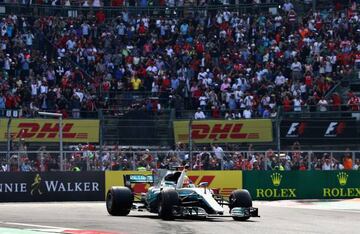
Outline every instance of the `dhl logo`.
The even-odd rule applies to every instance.
[[[18,138],[22,138],[26,139],[33,138],[41,139],[48,138],[52,139],[58,137],[59,131],[59,124],[55,123],[54,124],[50,123],[38,124],[40,123],[29,123],[25,122],[23,123],[19,123],[17,127],[18,131],[16,132],[12,132],[10,133],[12,137]],[[67,124],[64,124],[62,129],[63,133],[63,138],[66,139],[87,139],[88,137],[88,133],[74,133],[70,131],[73,129],[74,124],[70,123],[65,123]],[[7,132],[5,132],[5,139],[7,136]]]
[[[194,184],[198,185],[203,182],[207,182],[208,183],[208,187],[215,187],[211,185],[215,178],[215,176],[211,175],[200,176],[192,175],[194,176],[189,176],[189,178]],[[236,190],[236,188],[219,188],[219,193],[224,196],[229,196],[233,190]]]
[[[244,124],[240,123],[227,123],[223,124],[214,124],[214,126],[210,126],[209,124],[193,124],[192,127],[192,140],[209,139],[215,140],[220,139],[259,139],[259,133],[245,133],[241,132],[242,128],[243,128]],[[179,138],[183,140],[188,138],[188,135],[181,135]]]
[[[146,183],[135,183],[137,184],[132,184],[131,187],[133,192],[136,193],[140,194],[141,193],[145,193],[147,192],[149,187],[150,187],[150,184]]]

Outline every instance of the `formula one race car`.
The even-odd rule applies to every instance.
[[[177,217],[201,217],[203,218],[217,216],[224,216],[224,205],[229,206],[229,216],[238,221],[243,221],[253,217],[259,217],[257,208],[252,207],[252,198],[247,190],[236,190],[231,193],[228,199],[220,195],[215,193],[207,187],[208,183],[204,182],[200,183],[198,187],[192,184],[186,175],[186,169],[179,171],[172,171],[162,170],[156,175],[141,175],[137,174],[129,175],[124,175],[124,181],[125,187],[112,187],[108,192],[106,198],[106,206],[109,214],[115,216],[124,216],[128,215],[131,209],[136,209],[141,210],[145,209],[152,213],[157,213],[159,217],[165,220],[171,220]],[[131,186],[138,183],[144,183],[152,185],[146,193],[137,194],[132,191]]]

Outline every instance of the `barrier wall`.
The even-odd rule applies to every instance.
[[[360,198],[360,171],[290,171],[288,172],[280,171],[188,171],[188,177],[197,185],[202,182],[208,182],[210,188],[214,188],[219,189],[220,193],[225,196],[229,195],[233,190],[244,187],[249,190],[254,200],[307,199],[333,199],[356,198]],[[150,172],[134,171],[107,171],[105,172],[56,172],[36,173],[32,172],[22,173],[0,173],[0,202],[69,201],[103,201],[107,190],[112,186],[124,186],[123,176],[127,174],[150,174]],[[134,184],[133,189],[136,193],[146,192],[149,186],[148,184]]]
[[[18,173],[0,173],[0,202],[26,202],[49,201],[104,201],[107,190],[112,186],[124,186],[123,176],[127,174],[150,174],[150,172],[134,171],[110,171],[100,172],[54,172],[36,173],[32,172]],[[222,195],[227,196],[234,190],[242,187],[242,171],[191,171],[187,173],[189,177],[196,185],[202,182],[208,182],[210,188],[217,188]],[[133,189],[136,193],[146,192],[149,186],[148,184],[134,184]]]
[[[26,202],[45,201],[95,201],[104,200],[104,185],[105,177],[104,172],[53,172],[39,173],[28,172],[24,173],[0,173],[0,202],[21,202],[28,201]]]
[[[248,189],[254,200],[262,200],[313,199],[334,199],[353,198],[360,197],[360,171],[291,171],[287,172],[271,171],[245,171],[243,174],[243,184],[244,188]]]

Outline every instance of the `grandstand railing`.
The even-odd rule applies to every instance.
[[[12,13],[24,16],[51,16],[74,17],[85,15],[102,10],[108,18],[116,18],[122,11],[126,11],[130,14],[140,14],[170,16],[199,13],[203,14],[207,12],[215,12],[218,10],[226,9],[232,12],[247,13],[251,11],[256,12],[269,12],[269,8],[278,8],[279,4],[276,0],[274,3],[256,4],[257,3],[249,4],[221,5],[207,5],[201,6],[191,5],[170,7],[168,6],[148,6],[144,7],[138,6],[110,6],[92,7],[94,6],[87,7],[76,5],[67,6],[63,5],[58,5],[54,6],[50,5],[33,4],[29,5],[27,4],[3,3],[0,9],[0,14],[8,14]]]
[[[331,104],[326,106],[326,110],[325,111],[321,111],[320,109],[320,105],[304,105],[296,111],[294,111],[294,107],[292,105],[289,111],[285,110],[285,106],[281,106],[280,105],[278,114],[282,117],[284,118],[291,117],[314,118],[312,117],[319,118],[352,118],[352,117],[356,118],[360,117],[360,110],[353,110],[350,105],[345,104],[339,105],[331,105]]]
[[[276,116],[271,119],[273,123],[273,141],[263,146],[279,149],[284,149],[291,146],[293,142],[304,140],[303,145],[307,147],[306,149],[312,149],[316,145],[332,145],[333,142],[338,141],[337,144],[342,143],[347,146],[359,146],[358,137],[360,133],[360,111],[345,110],[349,108],[346,104],[337,108],[340,110],[336,112],[330,104],[327,111],[318,111],[313,112],[309,111],[309,106],[302,107],[301,111],[284,111],[284,107],[278,107]],[[132,108],[131,106],[126,108],[102,109],[92,112],[80,111],[80,119],[100,119],[100,140],[99,145],[157,145],[157,146],[164,145],[170,147],[174,144],[173,121],[178,120],[194,120],[194,115],[197,110],[177,110],[173,109],[147,110],[143,107]],[[300,137],[292,138],[283,133],[289,131],[292,122],[298,121],[308,121],[307,132],[311,132],[326,131],[331,121],[346,122],[345,130],[347,134],[329,138],[327,137],[316,138],[308,133],[306,137]],[[204,111],[206,115],[206,120],[242,120],[245,118],[225,118],[225,112],[232,113],[228,109],[221,112],[220,116],[216,118],[212,117],[211,111]],[[32,118],[45,118],[34,113],[29,116],[19,113],[18,116],[21,119],[29,117]],[[0,118],[6,118],[5,111],[0,111]],[[72,111],[69,109],[67,119],[72,119]],[[264,119],[260,116],[254,116],[250,119]],[[240,112],[242,115],[242,110],[234,110],[234,112]],[[315,140],[325,142],[319,142],[315,145]],[[184,143],[190,145],[189,141]],[[315,108],[318,106],[310,106]],[[198,144],[194,142],[194,146]]]
[[[254,164],[259,163],[262,170],[282,170],[280,164],[284,167],[284,170],[302,170],[298,168],[303,166],[303,170],[321,170],[323,164],[327,161],[332,164],[331,170],[343,170],[343,160],[345,156],[349,157],[352,161],[354,169],[358,170],[360,155],[360,151],[304,151],[300,150],[284,151],[275,152],[271,150],[263,151],[231,151],[215,152],[211,150],[207,151],[193,151],[190,153],[187,151],[155,151],[151,150],[141,151],[115,150],[109,151],[89,150],[63,151],[63,166],[60,165],[60,155],[59,151],[12,151],[9,153],[4,151],[0,151],[0,171],[59,171],[61,167],[66,171],[76,170],[87,171],[122,170],[132,170],[147,171],[155,169],[164,168],[170,169],[182,165],[187,165],[190,170],[254,170]],[[241,164],[237,163],[239,159],[243,160]],[[289,168],[286,164],[293,165]]]
[[[360,110],[352,110],[350,105],[326,105],[327,111],[321,111],[319,105],[303,105],[298,111],[294,111],[293,105],[288,112],[283,105],[276,108],[276,116],[272,118],[274,119],[279,116],[284,117],[312,117],[335,118],[352,117],[356,118],[360,114]],[[116,118],[125,114],[123,113],[131,111],[149,113],[143,102],[135,106],[136,102],[133,107],[129,104],[128,106],[121,105],[106,109],[100,109],[93,111],[80,110],[80,119],[103,119],[105,115],[106,118],[112,117]],[[189,109],[185,109],[178,110],[170,107],[162,106],[159,111],[149,111],[155,115],[168,114],[173,111],[177,114],[174,119],[193,119],[198,108]],[[207,119],[225,119],[225,114],[238,113],[242,114],[244,109],[219,109],[220,117],[212,117],[212,109],[206,108],[203,111]],[[21,118],[47,118],[39,115],[35,111],[31,112],[25,112],[21,109],[17,109],[18,117]],[[70,109],[66,111],[68,119],[73,119],[72,110]],[[0,109],[0,118],[6,117],[6,109]],[[129,102],[138,99],[129,97],[122,99],[122,101]],[[262,118],[262,116],[257,115],[253,115],[251,119]],[[57,112],[57,110],[45,110],[48,112]],[[142,116],[140,114],[138,120],[142,120]],[[256,113],[258,109],[251,109]],[[148,99],[141,97],[139,99],[143,100]],[[134,117],[130,118],[134,120]],[[243,117],[239,118],[243,120]]]

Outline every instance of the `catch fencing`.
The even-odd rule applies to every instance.
[[[62,5],[55,5],[57,6],[47,5],[31,4],[31,6],[24,4],[4,3],[0,8],[0,15],[9,14],[15,14],[23,16],[48,16],[71,17],[75,17],[87,15],[93,15],[100,10],[103,11],[107,18],[115,18],[119,16],[121,12],[126,11],[131,15],[144,14],[155,17],[157,16],[168,17],[187,16],[197,14],[216,14],[217,11],[226,9],[233,12],[245,13],[252,12],[269,12],[269,9],[274,9],[271,11],[277,11],[278,3],[256,4],[217,5],[197,6],[196,5],[178,6],[148,6],[144,7],[138,6],[123,6],[113,7],[109,6],[97,7],[85,7],[77,5],[68,6]]]
[[[0,171],[19,172],[33,172],[60,171],[61,167],[65,171],[124,171],[128,170],[147,171],[163,168],[171,169],[183,165],[187,165],[190,170],[232,170],[251,171],[255,170],[268,171],[292,171],[305,170],[309,171],[314,170],[339,170],[346,169],[351,162],[351,169],[358,170],[360,166],[360,151],[303,151],[299,150],[289,151],[282,151],[276,152],[271,150],[263,151],[223,151],[216,147],[215,149],[206,151],[158,151],[148,150],[144,151],[120,150],[105,151],[91,150],[63,151],[62,157],[60,151],[48,151],[44,150],[34,151],[0,151],[0,162],[1,166]]]

